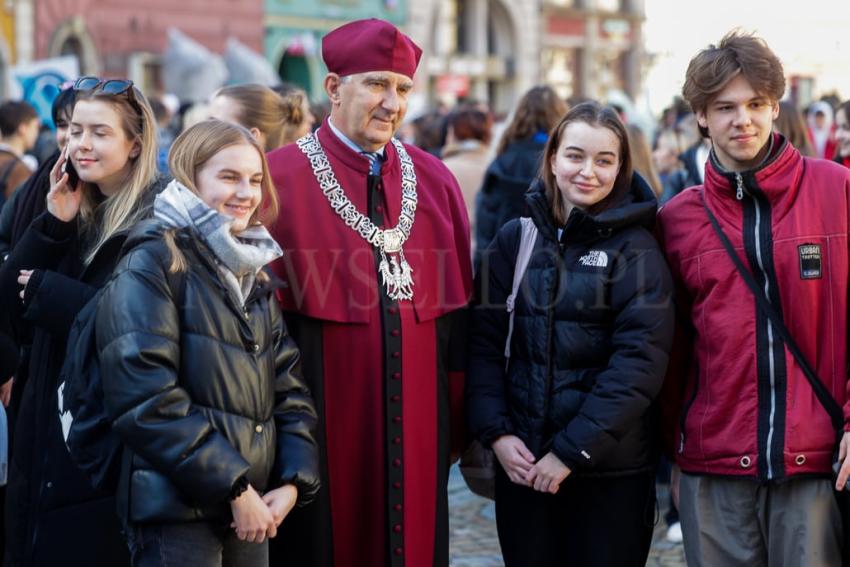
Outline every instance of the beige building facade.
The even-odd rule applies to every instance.
[[[409,19],[405,27],[410,36],[423,48],[423,56],[417,76],[418,90],[426,95],[429,107],[441,101],[450,106],[461,97],[489,103],[496,112],[508,112],[522,93],[540,80],[540,9],[538,0],[423,0],[409,3]]]

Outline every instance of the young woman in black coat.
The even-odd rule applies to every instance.
[[[74,564],[119,566],[129,562],[111,495],[95,491],[83,473],[70,460],[63,435],[69,419],[58,405],[58,379],[65,353],[66,340],[74,318],[112,273],[128,230],[148,213],[149,196],[157,184],[155,122],[147,101],[130,81],[106,81],[83,77],[75,85],[76,95],[66,148],[48,174],[50,187],[46,200],[46,209],[29,224],[0,270],[0,301],[16,330],[16,336],[32,336],[29,370],[17,417],[6,504],[7,565],[49,565]],[[79,176],[76,182],[71,178],[71,166]]]
[[[513,273],[520,244],[521,222],[515,219],[502,228],[485,254],[477,280],[467,388],[468,417],[472,433],[497,456],[496,513],[499,536],[506,566],[568,566],[623,567],[644,565],[650,545],[655,508],[654,477],[658,454],[653,427],[653,403],[662,383],[673,335],[672,286],[668,269],[652,235],[657,202],[650,188],[632,169],[627,133],[614,112],[595,103],[583,103],[568,112],[551,134],[544,155],[542,188],[530,193],[527,202],[538,235],[517,298],[509,361],[504,356],[510,318],[504,306],[512,288]]]
[[[174,141],[168,165],[175,178],[155,200],[155,220],[138,226],[128,239],[125,254],[97,307],[97,340],[105,403],[115,431],[130,453],[129,463],[122,471],[118,496],[119,509],[127,530],[134,567],[212,566],[261,567],[268,566],[268,538],[272,538],[293,506],[310,502],[318,489],[318,453],[313,433],[317,417],[312,399],[301,375],[299,352],[284,323],[268,276],[261,268],[283,254],[264,226],[276,217],[277,201],[262,149],[247,129],[212,119],[189,128]]]

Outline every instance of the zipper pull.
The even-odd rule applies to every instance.
[[[683,432],[681,433],[680,434],[680,441],[678,453],[683,455],[685,437]]]
[[[740,173],[736,173],[737,189],[736,193],[736,197],[739,201],[743,199],[744,191],[743,179]]]

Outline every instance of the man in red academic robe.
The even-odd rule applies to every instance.
[[[301,349],[304,375],[310,382],[320,416],[320,443],[323,448],[323,488],[317,502],[287,518],[273,547],[272,565],[429,567],[448,564],[447,483],[451,438],[458,438],[458,416],[462,394],[463,312],[472,287],[468,220],[463,198],[455,179],[436,157],[392,139],[403,119],[421,49],[390,23],[374,19],[352,22],[334,30],[323,38],[323,57],[329,70],[324,85],[333,110],[315,134],[269,154],[269,167],[280,198],[282,216],[272,232],[286,253],[274,268],[284,282],[279,294],[288,324]]]

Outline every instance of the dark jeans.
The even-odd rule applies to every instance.
[[[585,478],[570,476],[561,485],[559,492],[555,495],[541,493],[512,483],[501,468],[497,466],[496,489],[496,516],[499,539],[506,567],[589,567],[644,567],[651,543],[655,513],[655,472],[616,478]]]
[[[228,527],[215,525],[209,522],[150,525],[137,525],[131,528],[132,536],[128,539],[134,567],[268,567],[268,540],[260,544],[242,541],[238,539],[234,530]]]

